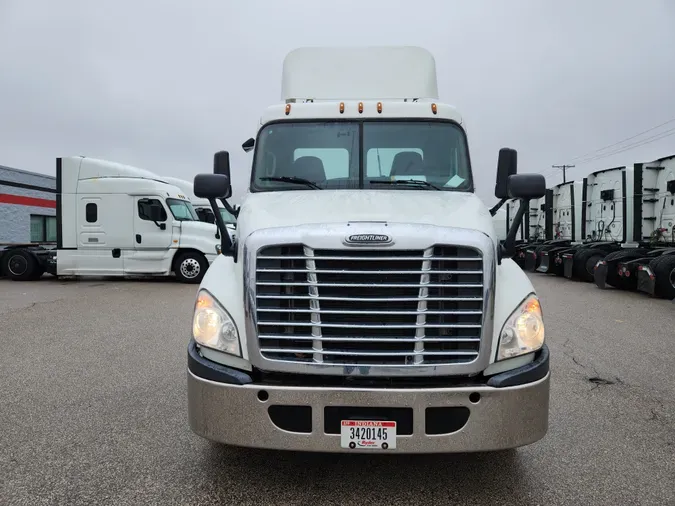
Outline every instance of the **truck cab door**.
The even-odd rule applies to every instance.
[[[133,236],[134,249],[124,263],[125,274],[155,274],[160,275],[169,274],[171,269],[172,249],[173,221],[163,201],[156,197],[134,197],[134,217]]]

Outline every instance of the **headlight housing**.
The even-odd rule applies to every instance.
[[[496,361],[502,360],[526,354],[536,351],[543,346],[545,336],[542,310],[539,300],[535,294],[530,294],[509,317],[505,323],[500,333],[498,350]]]
[[[193,338],[199,345],[240,357],[241,353],[238,330],[233,320],[229,314],[216,300],[210,293],[205,290],[199,291],[194,311],[192,330]]]

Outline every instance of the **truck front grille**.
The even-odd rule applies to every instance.
[[[483,315],[483,265],[481,253],[473,248],[440,245],[424,250],[315,250],[299,244],[262,248],[258,253],[256,265],[256,311],[259,345],[262,356],[268,360],[357,366],[438,365],[464,364],[474,361],[479,356]]]

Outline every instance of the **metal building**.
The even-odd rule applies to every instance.
[[[0,165],[0,244],[29,243],[45,243],[56,242],[56,177],[12,168]]]

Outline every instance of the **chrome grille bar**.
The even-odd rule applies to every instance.
[[[344,249],[314,249],[298,243],[260,248],[255,258],[255,276],[253,298],[259,352],[263,359],[278,362],[367,367],[469,364],[480,356],[482,327],[484,312],[484,269],[482,253],[473,247],[436,245],[422,250]]]

